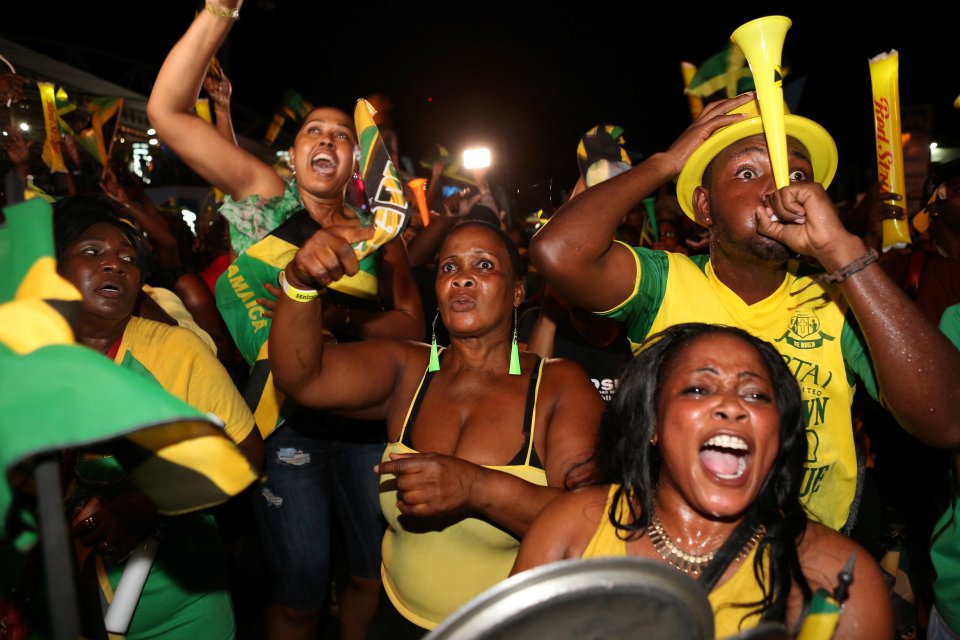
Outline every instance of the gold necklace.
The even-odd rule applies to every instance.
[[[705,566],[716,557],[716,550],[703,554],[692,554],[684,551],[675,545],[664,530],[658,517],[655,513],[651,518],[651,522],[646,528],[646,532],[655,549],[664,560],[679,570],[695,578],[699,577]],[[765,533],[765,527],[760,525],[736,556],[738,561],[746,558]]]
[[[716,550],[703,554],[693,554],[685,552],[675,545],[665,532],[658,517],[655,513],[646,529],[647,534],[654,547],[664,560],[676,568],[694,577],[699,576],[704,566],[716,556]]]

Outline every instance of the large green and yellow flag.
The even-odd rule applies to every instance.
[[[55,273],[52,234],[52,211],[48,203],[35,199],[4,209],[5,221],[0,228],[0,417],[0,535],[25,550],[35,542],[37,531],[31,475],[32,463],[36,456],[76,448],[115,456],[133,483],[151,499],[163,514],[179,514],[221,503],[248,487],[258,475],[237,447],[210,418],[167,393],[159,385],[122,368],[100,354],[74,343],[71,321],[79,303],[79,292]]]
[[[402,232],[408,221],[408,212],[409,206],[404,197],[403,186],[397,176],[396,170],[374,120],[376,111],[367,100],[361,99],[357,103],[354,115],[360,150],[360,176],[363,182],[365,194],[376,230],[373,239],[366,241],[362,241],[354,245],[358,258],[362,258],[372,253]]]

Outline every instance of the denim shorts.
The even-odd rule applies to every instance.
[[[379,479],[372,467],[381,461],[385,443],[354,442],[315,435],[284,425],[265,441],[264,482],[253,493],[254,506],[267,570],[270,576],[273,602],[295,609],[318,609],[325,600],[330,582],[332,507],[336,507],[336,518],[341,526],[351,576],[376,580],[380,577],[381,547],[386,525],[379,505]]]
[[[937,610],[936,606],[933,606],[930,611],[926,638],[929,640],[955,640],[960,639],[960,635],[952,630],[947,624]]]

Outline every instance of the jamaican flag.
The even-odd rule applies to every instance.
[[[4,210],[6,220],[0,228],[0,400],[0,468],[5,476],[0,484],[0,536],[13,540],[21,550],[33,545],[37,533],[31,477],[32,460],[44,454],[77,447],[115,456],[133,483],[155,503],[162,514],[179,514],[218,504],[246,488],[257,475],[230,439],[208,417],[165,392],[161,387],[117,366],[101,354],[75,344],[69,320],[75,315],[80,293],[56,274],[53,256],[52,213],[49,204],[35,199]]]
[[[403,194],[403,187],[398,178],[395,168],[374,121],[375,109],[364,98],[357,101],[354,117],[360,148],[360,174],[376,230],[373,239],[356,243],[355,248],[358,258],[363,258],[401,233],[408,222],[408,205]]]
[[[817,589],[812,598],[797,640],[828,640],[832,638],[838,624],[842,606],[825,589]]]
[[[321,228],[302,208],[292,215],[282,224],[239,256],[218,279],[216,286],[217,306],[239,350],[252,369],[244,395],[264,439],[283,421],[293,407],[274,386],[268,360],[268,341],[271,319],[264,316],[264,309],[256,300],[271,296],[264,287],[265,282],[276,285],[279,271],[285,268],[305,241]],[[328,286],[326,301],[357,309],[379,310],[377,277],[380,254],[375,252],[361,259],[358,274],[340,279]],[[353,209],[364,226],[372,225],[372,216],[365,211]]]
[[[580,171],[588,187],[592,186],[628,170],[632,164],[630,156],[624,147],[623,128],[612,124],[601,124],[592,128],[583,135],[577,147],[577,158]]]

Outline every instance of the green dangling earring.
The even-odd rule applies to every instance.
[[[518,346],[517,331],[517,308],[515,305],[513,312],[513,329],[511,350],[509,368],[509,375],[521,375]]]
[[[437,342],[436,337],[436,323],[439,316],[439,308],[432,324],[432,337],[428,368],[428,372],[434,372],[439,371],[440,367],[439,363]]]

